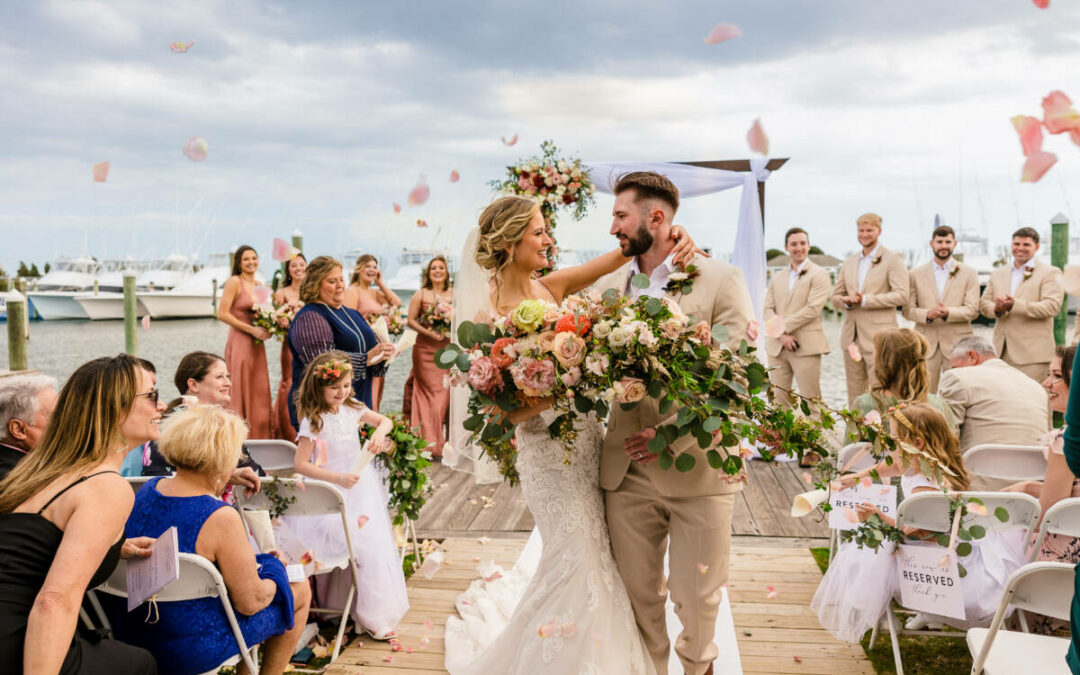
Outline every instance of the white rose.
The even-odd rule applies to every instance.
[[[612,330],[612,324],[608,321],[603,321],[593,326],[593,334],[597,337],[601,339],[607,338],[610,334]]]
[[[675,282],[679,282],[687,280],[690,276],[684,272],[674,272],[669,275],[669,280]]]
[[[621,326],[612,329],[607,339],[609,344],[614,348],[621,349],[627,346],[633,337],[632,332]]]

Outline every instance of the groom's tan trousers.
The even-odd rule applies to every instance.
[[[683,629],[676,642],[675,649],[687,675],[703,675],[719,653],[713,641],[722,589],[728,578],[728,562],[734,494],[687,497],[666,497],[660,494],[638,464],[632,464],[617,489],[606,492],[606,513],[614,556],[632,602],[637,623],[658,675],[666,675],[670,646],[666,628],[665,603],[669,591]],[[669,539],[669,577],[665,588],[664,553]]]

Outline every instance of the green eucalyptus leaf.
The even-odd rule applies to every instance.
[[[994,510],[994,514],[997,519],[1001,522],[1008,522],[1009,518],[1009,514],[1008,510],[1003,507],[999,506]]]
[[[662,470],[668,470],[674,462],[674,458],[669,450],[666,449],[659,454],[658,462],[659,466]]]
[[[710,450],[705,454],[710,467],[715,470],[719,470],[724,464],[723,458],[717,450]]]
[[[469,348],[473,346],[475,342],[472,338],[472,333],[474,325],[472,321],[463,321],[458,328],[457,336],[459,344],[466,348]]]
[[[460,353],[457,349],[455,345],[450,345],[436,352],[435,359],[436,365],[443,369],[450,369],[456,362]]]
[[[971,554],[973,550],[972,544],[968,542],[962,542],[957,544],[956,551],[957,555],[961,557],[965,557]]]
[[[660,402],[658,408],[658,412],[662,415],[666,415],[671,408],[674,402],[674,399],[670,397],[664,397]]]
[[[484,421],[484,416],[479,413],[468,418],[462,422],[462,426],[469,431],[475,431],[483,425]]]
[[[986,531],[985,527],[978,525],[972,525],[969,529],[970,534],[973,539],[980,539],[986,536]]]
[[[645,304],[645,311],[650,316],[656,316],[663,308],[662,302],[656,298],[650,297]]]
[[[707,432],[713,432],[719,430],[723,424],[723,418],[712,416],[703,421],[702,428]]]
[[[668,444],[666,438],[662,435],[658,435],[648,441],[647,447],[648,451],[654,454],[656,454],[664,450]]]
[[[650,285],[650,280],[648,276],[641,273],[637,273],[632,277],[630,282],[633,287],[639,289],[647,289]]]
[[[679,455],[675,462],[676,469],[680,472],[688,472],[692,470],[696,464],[696,460],[694,456],[688,453],[684,453]]]
[[[721,343],[727,343],[731,338],[730,331],[722,324],[714,324],[711,329],[712,336],[715,341]]]
[[[647,393],[650,398],[659,398],[663,392],[663,383],[658,379],[653,379],[648,383]]]

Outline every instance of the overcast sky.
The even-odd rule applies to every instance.
[[[1052,0],[1050,10],[1037,10],[1030,0],[974,0],[879,2],[860,0],[757,0],[743,3],[627,1],[522,3],[416,0],[407,3],[199,1],[177,3],[44,1],[5,4],[0,30],[0,115],[5,153],[0,169],[0,264],[11,270],[20,259],[41,263],[59,254],[101,256],[222,252],[239,243],[254,244],[268,264],[271,240],[300,229],[311,255],[361,248],[393,256],[402,245],[446,244],[456,249],[492,194],[486,183],[548,138],[583,160],[694,160],[747,158],[746,130],[759,117],[771,141],[771,155],[792,158],[767,184],[767,245],[779,247],[786,227],[803,225],[817,244],[838,256],[855,248],[854,221],[865,210],[883,215],[886,245],[900,249],[924,245],[935,213],[1002,243],[1022,223],[1043,230],[1056,211],[1080,216],[1080,149],[1063,136],[1048,137],[1044,147],[1061,161],[1036,185],[1019,183],[1022,155],[1009,118],[1020,113],[1041,116],[1040,98],[1058,88],[1080,101],[1080,6],[1073,0]],[[728,193],[688,200],[678,216],[699,241],[726,252],[733,243],[738,196]],[[559,233],[565,247],[608,248],[611,198],[603,196],[580,226],[564,216]],[[431,201],[395,216],[390,205],[404,200],[422,173],[431,185]],[[717,21],[738,24],[744,36],[719,45],[706,45],[703,38]],[[209,158],[196,164],[180,154],[187,137],[206,138]],[[91,165],[111,161],[108,183],[91,182]],[[173,54],[169,42],[198,40],[187,54]],[[517,133],[521,141],[511,148],[499,140]],[[461,182],[449,183],[452,168],[461,171]]]

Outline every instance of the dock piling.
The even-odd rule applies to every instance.
[[[136,279],[134,272],[126,273],[123,278],[124,323],[125,343],[125,352],[130,355],[137,356],[138,349],[137,320],[137,302],[135,285]]]
[[[27,301],[26,297],[14,289],[5,295],[8,345],[8,362],[10,371],[17,371],[26,370],[28,366],[27,353],[28,324],[27,319]]]
[[[1062,213],[1058,213],[1050,219],[1051,229],[1051,264],[1063,271],[1068,261],[1069,237],[1069,218]],[[1067,298],[1063,302],[1053,323],[1055,344],[1062,345],[1066,343],[1066,328],[1068,320],[1068,303]]]

